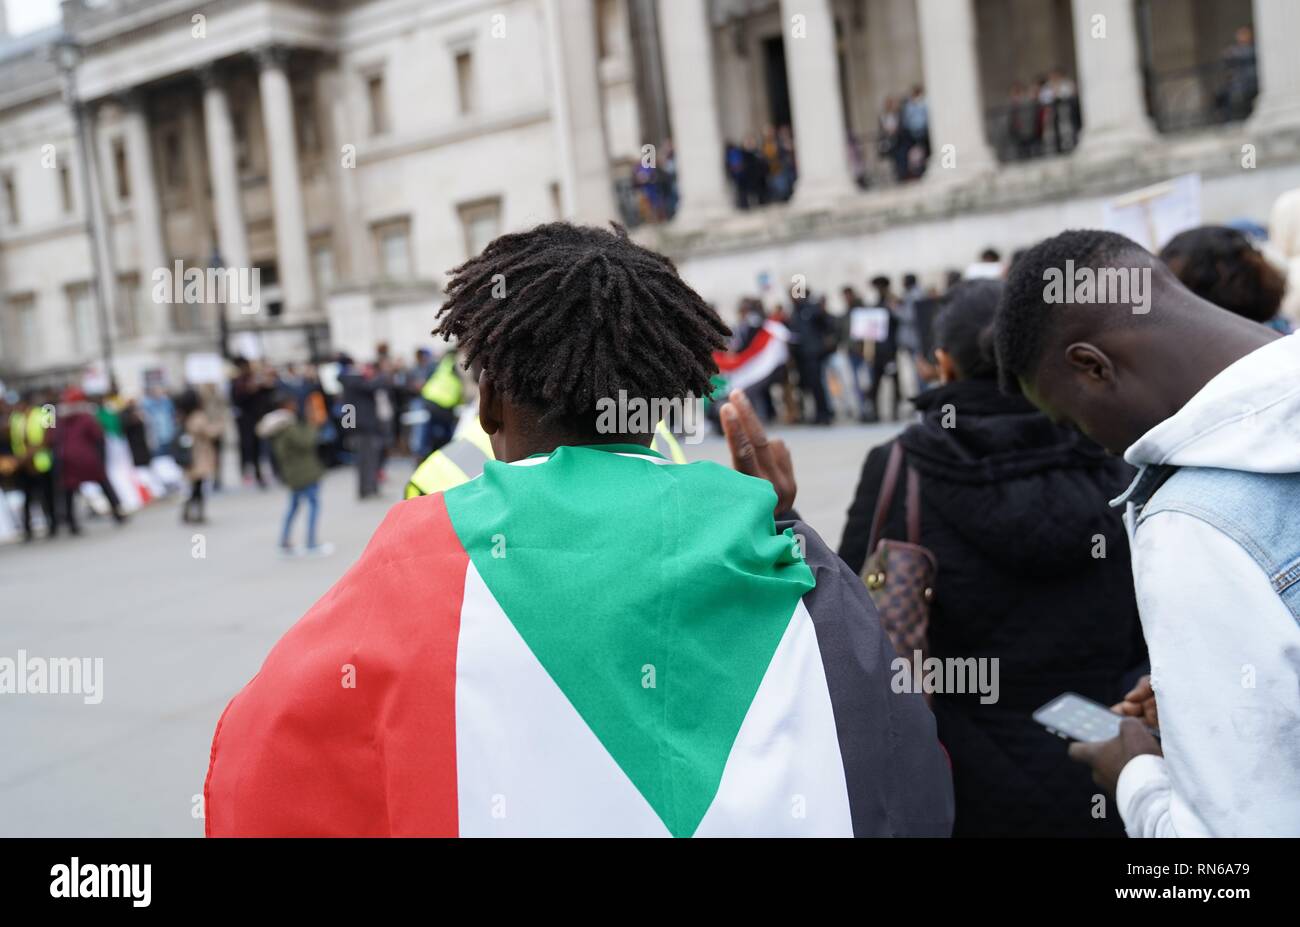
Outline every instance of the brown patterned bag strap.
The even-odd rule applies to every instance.
[[[913,544],[919,545],[921,536],[920,511],[920,501],[921,495],[919,473],[909,465],[907,469],[906,510],[906,517],[908,541]]]
[[[899,474],[903,461],[903,449],[896,439],[891,449],[872,520],[868,546],[868,554],[874,552],[879,541],[897,486]],[[910,511],[911,477],[911,468],[909,468],[909,509]]]

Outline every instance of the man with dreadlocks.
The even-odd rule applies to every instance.
[[[727,328],[665,258],[630,241],[625,232],[554,224],[503,236],[453,273],[437,332],[457,339],[464,362],[479,367],[479,417],[495,454],[478,477],[451,489],[395,506],[356,565],[279,643],[218,723],[204,796],[209,835],[947,835],[952,821],[952,784],[931,714],[905,674],[890,671],[891,649],[863,586],[809,528],[773,520],[794,498],[788,451],[764,436],[751,407],[738,395],[720,412],[739,472],[707,462],[676,464],[649,449],[656,418],[601,415],[610,402],[686,401],[706,393]]]

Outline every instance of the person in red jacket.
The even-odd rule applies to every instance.
[[[95,415],[93,406],[79,387],[69,387],[63,394],[56,425],[53,430],[54,446],[68,525],[74,535],[81,533],[76,518],[76,500],[80,486],[84,483],[95,483],[100,487],[109,503],[114,520],[120,525],[126,520],[117,495],[107,475],[105,461],[105,434]]]

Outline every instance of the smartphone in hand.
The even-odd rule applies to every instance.
[[[1068,692],[1055,698],[1034,712],[1032,718],[1053,733],[1065,739],[1084,742],[1097,742],[1111,739],[1118,736],[1122,717],[1101,704],[1072,692]]]

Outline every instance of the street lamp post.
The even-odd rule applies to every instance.
[[[217,313],[217,323],[219,343],[219,351],[221,358],[230,360],[229,343],[229,324],[226,311],[226,304],[218,300],[215,305]],[[219,272],[224,268],[224,262],[218,246],[214,244],[212,253],[209,259],[209,266]]]
[[[113,282],[104,280],[105,269],[100,259],[99,231],[94,220],[91,139],[85,106],[77,92],[76,71],[81,59],[81,48],[71,36],[65,33],[54,42],[55,61],[62,77],[63,97],[73,117],[78,149],[78,160],[86,227],[95,283],[94,290],[102,358],[112,393],[117,391],[117,383],[112,361],[113,349],[108,309],[104,296],[104,287]]]

